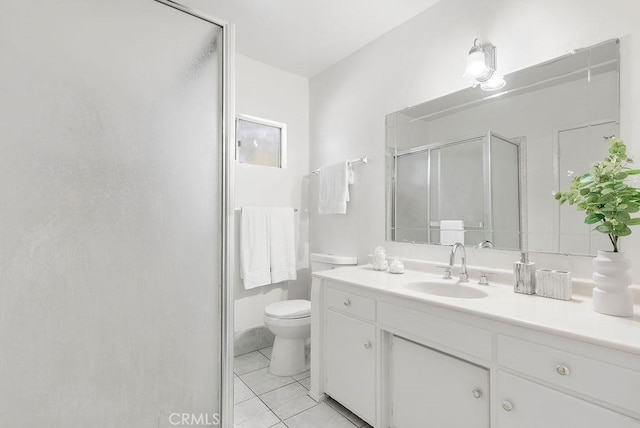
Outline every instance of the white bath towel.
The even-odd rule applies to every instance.
[[[349,191],[348,187],[350,180],[350,175],[352,182],[352,173],[350,174],[350,166],[348,160],[321,168],[319,172],[319,193],[318,210],[319,214],[345,214],[349,197]]]
[[[440,245],[452,245],[456,243],[464,244],[464,220],[440,220]]]
[[[240,247],[241,263],[241,271],[245,289],[250,289],[271,283],[270,260],[270,242],[269,235],[270,231],[269,216],[269,212],[267,208],[248,207],[243,207],[241,214]]]
[[[294,212],[293,208],[269,208],[270,226],[270,253],[271,283],[275,283],[288,280],[295,280],[297,276],[296,271],[296,258],[294,228]]]

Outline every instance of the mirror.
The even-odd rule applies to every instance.
[[[484,92],[479,87],[470,88],[390,114],[386,117],[387,165],[387,239],[392,241],[449,245],[456,242],[493,248],[584,255],[594,255],[606,242],[606,237],[583,223],[583,215],[572,207],[559,205],[551,193],[569,188],[571,171],[581,173],[608,154],[607,137],[619,134],[619,40],[612,40],[506,75],[506,87],[496,92]]]

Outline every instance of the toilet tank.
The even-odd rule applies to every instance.
[[[314,272],[324,270],[334,269],[340,267],[351,265],[357,265],[357,257],[330,254],[318,253],[313,253],[310,255],[311,267],[311,271]]]

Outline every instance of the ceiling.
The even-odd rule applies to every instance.
[[[306,77],[312,77],[397,26],[424,11],[440,0],[218,0],[214,0],[207,5],[214,10],[215,16],[236,23],[236,49],[239,53],[275,67]]]

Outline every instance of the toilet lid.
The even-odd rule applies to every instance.
[[[311,310],[311,305],[309,300],[288,300],[286,301],[276,302],[269,305],[265,308],[265,315],[273,318],[286,319],[290,319],[301,318],[310,316]]]

